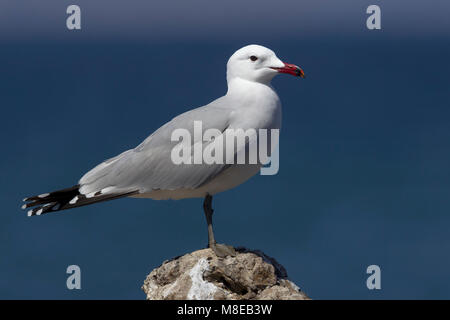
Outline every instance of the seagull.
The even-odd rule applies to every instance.
[[[271,80],[278,74],[288,74],[298,77],[304,78],[304,71],[296,65],[282,62],[271,49],[258,45],[248,45],[236,51],[229,59],[227,65],[227,81],[228,89],[225,95],[204,106],[182,113],[156,130],[139,145],[101,163],[83,175],[76,186],[25,198],[21,209],[28,209],[28,216],[37,216],[124,197],[147,198],[157,200],[193,198],[204,198],[203,208],[207,223],[208,237],[208,245],[218,257],[235,256],[235,251],[232,246],[216,243],[212,225],[212,199],[214,195],[240,185],[256,174],[261,169],[262,163],[229,164],[225,163],[175,164],[171,157],[174,148],[179,142],[172,139],[173,130],[184,129],[193,134],[195,122],[201,122],[202,130],[215,129],[222,133],[229,129],[281,129],[281,104],[278,96],[271,84]],[[200,141],[200,145],[207,146],[209,142]],[[194,140],[193,144],[198,144],[199,140]]]

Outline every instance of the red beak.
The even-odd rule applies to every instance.
[[[294,64],[284,63],[284,67],[278,68],[274,67],[271,69],[275,69],[280,73],[292,74],[291,75],[303,78],[305,78],[305,75],[302,69]]]

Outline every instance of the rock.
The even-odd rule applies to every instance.
[[[288,280],[286,270],[274,259],[257,250],[250,250],[243,248],[238,248],[236,257],[218,258],[211,249],[199,250],[165,262],[159,267],[153,270],[147,277],[142,288],[149,300],[240,300],[244,299],[267,300],[271,299],[282,300],[305,300],[309,299],[294,283]]]

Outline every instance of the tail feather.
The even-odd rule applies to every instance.
[[[53,212],[65,210],[100,202],[106,201],[128,196],[137,193],[137,191],[124,192],[118,193],[111,193],[103,194],[101,190],[88,196],[84,195],[79,192],[80,185],[75,185],[73,187],[39,195],[25,198],[23,201],[28,203],[22,204],[22,209],[34,208],[28,211],[28,216],[41,215],[49,212]]]

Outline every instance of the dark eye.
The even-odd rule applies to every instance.
[[[250,55],[250,60],[252,61],[256,61],[258,58],[256,56],[252,55],[251,57]]]

